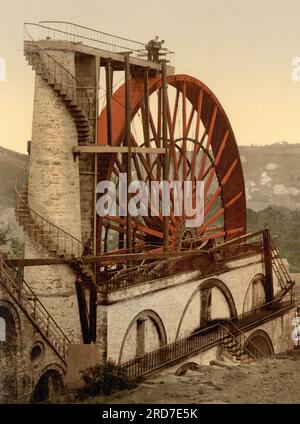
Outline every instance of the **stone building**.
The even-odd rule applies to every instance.
[[[35,72],[35,88],[32,137],[28,167],[17,183],[17,217],[26,234],[25,260],[16,261],[0,255],[0,343],[2,372],[0,376],[1,402],[24,402],[43,400],[66,385],[74,387],[79,384],[79,371],[86,366],[111,359],[122,366],[129,376],[146,375],[161,368],[186,361],[192,357],[203,364],[226,353],[236,360],[292,350],[291,320],[294,315],[293,284],[286,266],[273,245],[267,228],[247,235],[244,183],[240,159],[232,128],[220,103],[204,84],[192,77],[174,74],[173,66],[140,59],[140,44],[129,40],[125,50],[124,39],[105,40],[105,34],[73,25],[63,32],[52,23],[35,26],[57,36],[35,40],[30,36],[24,43],[25,57]],[[159,216],[144,219],[115,217],[100,220],[96,213],[96,182],[106,179],[116,181],[120,172],[148,181],[164,177],[168,167],[167,179],[187,180],[193,173],[205,181],[205,221],[199,229],[189,228],[182,219],[172,215],[168,222]],[[106,105],[99,117],[99,90],[105,69]],[[177,139],[176,116],[180,97],[184,133]],[[113,73],[125,71],[125,85],[114,90]],[[111,239],[118,245],[109,255]],[[170,113],[170,99],[174,102],[174,113]]]

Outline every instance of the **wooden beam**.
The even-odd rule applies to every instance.
[[[237,244],[252,238],[263,234],[266,230],[262,229],[236,238],[207,250],[197,250],[197,249],[186,251],[173,251],[154,253],[149,252],[129,254],[114,254],[113,252],[97,256],[88,256],[77,259],[65,259],[61,258],[41,259],[1,259],[9,267],[39,266],[51,265],[74,264],[74,265],[80,262],[84,264],[92,263],[96,262],[100,264],[113,261],[140,260],[148,259],[150,260],[157,259],[180,258],[201,256],[206,253],[213,253],[232,245]]]
[[[73,148],[73,153],[76,155],[83,153],[100,153],[98,154],[105,153],[128,153],[129,151],[128,147],[126,146],[114,146],[92,145],[80,145],[82,146],[77,146]],[[148,153],[165,154],[166,149],[164,148],[160,148],[138,147],[131,147],[131,153]]]
[[[54,259],[11,259],[7,260],[3,259],[3,263],[4,261],[8,267],[15,267],[38,266],[47,266],[67,264],[76,264],[80,262],[84,264],[93,263],[104,264],[107,262],[116,261],[139,260],[141,261],[145,259],[165,259],[172,258],[201,256],[205,251],[195,250],[189,251],[172,251],[155,253],[147,252],[143,253],[127,254],[117,254],[109,253],[97,256],[91,256],[83,257],[79,259],[64,259],[60,258]]]

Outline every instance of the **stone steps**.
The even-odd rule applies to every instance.
[[[51,68],[47,68],[47,64],[44,62],[39,53],[25,52],[26,59],[31,66],[48,84],[61,99],[69,111],[76,125],[78,136],[78,142],[83,144],[89,142],[91,135],[89,120],[87,116],[80,106],[76,94],[76,83],[75,76],[73,81],[74,87],[71,91],[70,87],[64,85],[62,81],[58,81],[57,77]],[[62,68],[60,78],[68,82],[71,77],[67,71]],[[66,78],[61,77],[65,73]],[[53,63],[56,66],[60,66]]]

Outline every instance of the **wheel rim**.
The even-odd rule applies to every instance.
[[[228,119],[221,105],[211,91],[201,81],[186,75],[168,76],[168,142],[170,157],[169,181],[204,180],[204,223],[193,231],[195,241],[191,244],[196,247],[210,240],[224,241],[246,233],[246,210],[243,173],[235,137]],[[133,238],[135,251],[152,250],[161,250],[163,241],[162,217],[133,217]],[[145,146],[145,131],[144,81],[137,77],[130,80],[131,104],[131,124],[132,146]],[[150,126],[150,147],[162,147],[162,82],[160,78],[151,78],[149,82]],[[98,245],[101,240],[101,250],[124,250],[124,236],[119,236],[126,233],[126,219],[118,217],[106,217],[98,220]],[[133,155],[133,179],[146,181],[147,185],[162,178],[163,156],[140,153]],[[121,86],[114,94],[112,100],[112,115],[113,119],[112,144],[116,146],[124,145],[125,99],[125,87]],[[174,217],[174,203],[171,202],[171,215],[169,221],[169,251],[188,246],[187,241],[182,244],[182,235],[191,231],[185,225],[187,217]],[[120,154],[110,155],[108,169],[105,173],[107,180],[113,180],[118,184],[119,173],[125,171]],[[106,123],[106,108],[99,117],[99,144],[107,144]],[[103,166],[100,158],[99,167]]]

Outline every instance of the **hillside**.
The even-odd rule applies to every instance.
[[[281,256],[287,258],[290,265],[290,271],[300,273],[300,267],[300,210],[290,210],[284,207],[270,206],[264,210],[257,212],[250,209],[247,210],[247,218],[248,231],[254,230],[262,228],[266,225],[270,227],[272,236]]]
[[[292,272],[300,272],[300,173],[299,169],[300,159],[300,144],[277,144],[269,146],[241,146],[240,151],[244,169],[245,181],[248,198],[248,231],[261,228],[265,225],[269,225],[281,254],[289,260]],[[27,156],[0,147],[0,245],[10,246],[7,249],[15,251],[19,250],[18,241],[18,232],[13,223],[13,208],[15,204],[14,185],[17,174],[25,165],[27,161]],[[15,247],[12,250],[11,245]]]
[[[283,142],[265,146],[239,146],[240,153],[244,172],[248,208],[258,211],[263,209],[270,205],[283,206],[293,210],[300,209],[300,172],[299,168],[300,160],[300,144],[290,144]]]
[[[4,148],[0,146],[0,210],[14,207],[15,203],[15,199],[14,190],[15,180],[17,175],[25,165],[27,161],[27,156]]]

